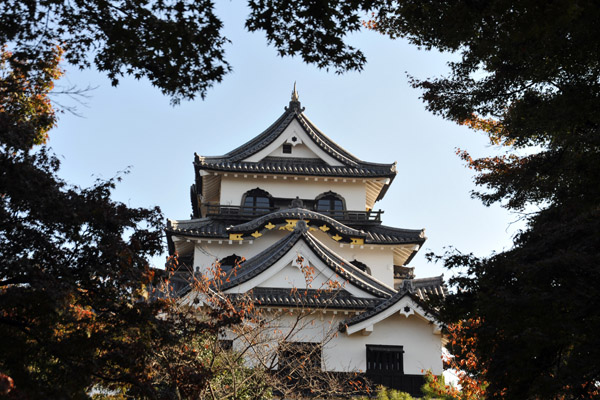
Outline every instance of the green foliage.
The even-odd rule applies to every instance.
[[[2,47],[0,51],[0,129],[3,133],[3,141],[7,146],[17,149],[29,147],[46,142],[48,131],[55,126],[56,120],[55,112],[47,95],[53,88],[55,80],[63,74],[58,65],[62,54],[61,48],[52,48],[48,54],[48,58],[35,60],[19,59]]]
[[[44,140],[55,119],[54,112],[46,97],[58,75],[58,54],[45,61],[38,59],[36,68],[28,69],[28,63],[17,64],[15,58],[3,65],[0,145],[0,288],[0,371],[12,378],[19,393],[30,398],[84,397],[87,389],[97,378],[121,380],[139,384],[144,378],[131,372],[166,323],[155,316],[164,306],[140,301],[151,278],[147,259],[161,251],[162,216],[158,209],[134,209],[109,199],[117,180],[104,181],[86,189],[69,186],[56,175],[60,162],[43,146],[34,150],[31,146]],[[4,60],[11,57],[4,52]]]
[[[374,397],[367,396],[359,397],[358,400],[367,400],[371,399],[382,400],[413,400],[413,397],[407,393],[399,391],[394,389],[390,389],[383,386],[377,388],[376,396]]]
[[[208,88],[220,81],[230,68],[224,57],[224,45],[229,41],[221,34],[222,22],[213,12],[213,3],[208,0],[193,0],[153,1],[144,0],[76,1],[52,0],[40,1],[7,0],[0,3],[0,43],[10,44],[17,59],[43,60],[48,58],[48,49],[57,44],[64,48],[66,61],[83,68],[93,65],[99,70],[107,73],[115,86],[124,73],[138,78],[145,77],[175,102],[185,99],[191,99],[198,94],[203,98]]]
[[[441,310],[441,318],[448,323],[477,319],[482,323],[465,332],[473,340],[473,350],[482,364],[466,370],[474,376],[488,381],[487,398],[592,398],[598,395],[599,370],[589,366],[596,365],[599,354],[594,338],[600,323],[598,311],[600,303],[594,289],[600,281],[600,230],[598,224],[600,197],[600,105],[600,48],[593,38],[599,35],[600,6],[596,2],[563,0],[550,2],[523,1],[391,2],[377,12],[370,26],[392,37],[405,37],[419,46],[460,53],[460,60],[451,64],[450,76],[412,82],[424,91],[423,98],[431,111],[485,133],[493,145],[501,145],[507,154],[473,160],[466,152],[459,150],[459,154],[477,174],[475,182],[485,189],[472,193],[487,205],[497,202],[518,212],[534,205],[539,211],[527,215],[528,228],[516,236],[513,249],[482,259],[452,250],[440,258],[448,268],[460,268],[461,274],[450,282],[459,290],[447,299]]]
[[[47,97],[60,73],[58,67],[60,51],[47,60],[37,60],[31,69],[31,61],[20,60],[3,51],[0,93],[0,244],[0,379],[2,391],[16,398],[40,399],[55,398],[83,398],[124,394],[138,398],[190,396],[206,388],[211,379],[226,375],[188,346],[196,341],[214,337],[226,326],[239,322],[241,316],[216,307],[200,317],[168,299],[148,301],[149,290],[162,280],[148,264],[149,257],[162,253],[163,218],[159,209],[132,208],[111,199],[111,193],[120,178],[98,182],[88,189],[70,186],[58,177],[59,161],[45,145],[31,147],[44,142],[48,131],[55,123],[55,112]],[[245,384],[255,384],[257,380],[247,379],[239,393],[253,393]],[[247,371],[239,368],[236,376]]]
[[[423,399],[428,400],[438,399],[441,400],[454,400],[457,398],[445,393],[445,390],[439,390],[446,387],[445,380],[443,375],[439,376],[434,375],[431,373],[425,374],[425,383],[422,387],[421,390],[423,394]]]
[[[176,103],[199,95],[204,98],[209,88],[221,81],[231,68],[225,57],[225,45],[230,42],[223,33],[223,23],[215,13],[213,1],[207,0],[107,0],[74,1],[56,0],[7,0],[0,3],[0,44],[10,44],[17,59],[42,60],[49,58],[51,48],[58,44],[63,48],[68,62],[81,68],[94,67],[108,75],[115,86],[122,75],[131,75],[138,79],[144,77]],[[346,36],[362,27],[361,17],[377,2],[369,1],[260,1],[248,0],[250,12],[246,22],[247,29],[253,32],[263,31],[280,56],[300,56],[305,62],[314,64],[321,68],[332,68],[339,73],[350,70],[361,70],[366,62],[363,52],[343,42]]]
[[[405,37],[419,46],[460,53],[460,60],[450,64],[450,76],[421,81],[413,80],[415,86],[424,90],[423,98],[429,110],[450,120],[473,126],[471,121],[491,118],[497,122],[494,129],[485,129],[493,144],[506,144],[513,150],[535,146],[531,155],[477,160],[470,165],[480,173],[475,182],[489,190],[473,193],[486,204],[502,202],[511,209],[521,210],[529,204],[558,203],[570,200],[584,201],[594,204],[600,193],[598,151],[600,118],[596,111],[600,105],[600,48],[593,38],[600,36],[600,28],[596,22],[600,16],[600,7],[596,2],[562,0],[544,3],[535,1],[441,2],[436,1],[394,2],[378,11],[376,18],[376,29],[393,37]]]
[[[448,267],[467,267],[467,271],[452,281],[460,291],[447,299],[443,314],[446,320],[458,320],[466,316],[477,315],[484,323],[467,333],[476,339],[473,350],[483,362],[476,369],[465,366],[465,370],[475,375],[487,370],[484,376],[490,383],[488,390],[490,397],[517,398],[559,398],[564,395],[590,399],[597,396],[598,369],[590,366],[596,365],[600,352],[596,345],[595,332],[600,327],[599,304],[595,287],[600,283],[600,254],[600,214],[598,210],[583,212],[577,209],[551,207],[538,215],[528,231],[518,237],[513,249],[485,259],[451,252],[442,258]]]
[[[265,31],[268,43],[274,45],[280,56],[294,56],[299,55],[305,62],[314,64],[320,68],[333,68],[339,73],[351,70],[362,70],[366,60],[363,53],[343,41],[344,37],[350,33],[359,30],[362,26],[361,17],[368,10],[370,1],[317,1],[307,0],[285,1],[272,0],[264,1],[249,0],[248,3],[251,11],[245,26],[251,31]]]

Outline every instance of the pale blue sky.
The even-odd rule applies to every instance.
[[[303,64],[299,59],[279,58],[273,48],[267,46],[262,34],[249,34],[242,28],[246,10],[237,3],[221,2],[219,13],[225,21],[225,33],[233,43],[227,47],[227,56],[234,70],[224,81],[209,91],[206,100],[197,100],[172,107],[168,99],[144,80],[123,79],[120,86],[113,88],[104,76],[94,71],[78,71],[69,65],[62,85],[98,86],[88,101],[89,108],[78,108],[83,118],[66,113],[60,116],[59,127],[52,132],[50,144],[62,160],[61,176],[74,185],[87,186],[96,178],[108,178],[131,165],[131,172],[118,187],[114,197],[132,206],[160,206],[165,216],[174,219],[188,219],[190,214],[189,186],[193,183],[193,152],[203,155],[221,155],[259,134],[279,116],[288,102],[294,80],[307,115],[321,130],[347,150],[363,160],[375,162],[398,162],[398,174],[386,197],[374,207],[384,209],[383,221],[386,225],[405,228],[426,228],[428,240],[412,263],[419,278],[445,272],[440,266],[427,263],[423,255],[430,249],[438,253],[450,245],[483,256],[509,247],[517,224],[509,225],[518,217],[497,206],[487,208],[469,197],[474,187],[471,173],[454,153],[457,147],[468,150],[476,157],[495,152],[481,134],[446,121],[426,111],[419,92],[408,85],[407,73],[422,78],[443,75],[449,55],[421,51],[401,40],[392,41],[373,32],[362,32],[352,37],[352,42],[366,53],[368,63],[363,72],[338,75]]]

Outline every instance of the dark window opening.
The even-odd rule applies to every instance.
[[[242,257],[235,254],[226,257],[220,260],[219,263],[220,271],[225,273],[227,274],[231,272],[234,268],[239,269],[241,264],[242,264],[245,259]]]
[[[299,342],[284,342],[281,346],[278,352],[278,369],[282,375],[289,376],[293,379],[297,379],[309,376],[313,373],[318,373],[321,369],[321,346],[319,343]]]
[[[292,145],[290,144],[283,144],[283,153],[286,154],[291,154],[292,152]]]
[[[403,367],[403,346],[367,345],[367,366],[366,375],[375,385],[383,385],[390,388],[398,388],[402,385],[404,372]]]
[[[233,340],[230,340],[222,339],[217,341],[219,342],[217,343],[220,350],[229,351],[233,349]]]
[[[356,260],[351,261],[350,263],[362,271],[370,275],[371,275],[371,271],[369,267],[365,264],[355,259]]]
[[[245,194],[243,199],[241,212],[244,214],[263,214],[267,213],[271,210],[272,204],[272,198],[270,194],[262,189],[257,188],[249,191]]]
[[[338,218],[343,217],[345,208],[343,198],[340,196],[332,192],[329,192],[316,198],[316,211],[325,214]]]

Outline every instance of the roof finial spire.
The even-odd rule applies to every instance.
[[[304,110],[301,108],[301,104],[299,100],[299,96],[296,87],[296,82],[294,82],[294,85],[291,97],[291,100],[289,104],[289,109],[296,112],[300,113]],[[288,109],[287,106],[286,109]]]
[[[299,102],[299,97],[296,88],[296,82],[295,80],[291,97],[291,101]]]

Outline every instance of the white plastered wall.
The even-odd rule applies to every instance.
[[[303,144],[298,144],[292,147],[292,153],[283,153],[283,144],[276,149],[267,156],[272,157],[284,157],[288,158],[290,157],[299,158],[303,158],[312,159],[319,158],[317,154],[316,154],[307,146]]]
[[[330,310],[325,313],[318,309],[311,315],[303,316],[296,310],[290,310],[279,314],[264,331],[264,335],[273,339],[263,341],[270,342],[269,349],[273,350],[279,340],[289,334],[291,326],[298,325],[288,340],[292,342],[301,342],[322,343],[322,368],[327,371],[350,372],[366,372],[366,345],[382,345],[403,346],[403,358],[404,374],[423,375],[425,370],[430,370],[437,375],[443,373],[442,356],[442,336],[433,332],[433,327],[429,322],[418,316],[414,315],[407,317],[396,314],[374,325],[373,331],[367,336],[357,333],[350,335],[338,331],[339,324],[355,314],[351,311],[338,310],[335,314]],[[236,349],[240,350],[244,347],[242,339],[233,344]]]
[[[244,159],[244,161],[251,162],[257,162],[268,156],[279,156],[305,158],[320,158],[328,164],[332,166],[342,166],[343,164],[325,152],[316,144],[309,137],[295,118],[280,135],[280,136],[264,149]],[[292,149],[292,154],[283,154],[280,149],[284,143],[292,144],[293,147],[304,146],[305,148],[300,150],[296,153]],[[296,137],[298,141],[292,142],[292,137]]]
[[[343,333],[323,347],[323,357],[325,366],[328,370],[339,371],[347,371],[350,366],[356,371],[366,371],[366,345],[386,345],[403,346],[404,374],[424,374],[420,371],[429,370],[438,375],[443,372],[441,356],[442,345],[440,334],[435,334],[433,325],[416,315],[407,316],[396,314],[374,325],[373,330],[367,337],[359,332],[349,336]]]
[[[237,206],[241,205],[243,195],[248,191],[257,187],[270,193],[273,197],[290,198],[313,199],[325,192],[332,191],[340,195],[344,198],[347,210],[366,211],[366,182],[360,179],[328,178],[318,177],[316,182],[314,177],[291,177],[277,176],[277,180],[272,176],[245,174],[228,174],[222,177],[221,186],[221,195],[220,204]]]

